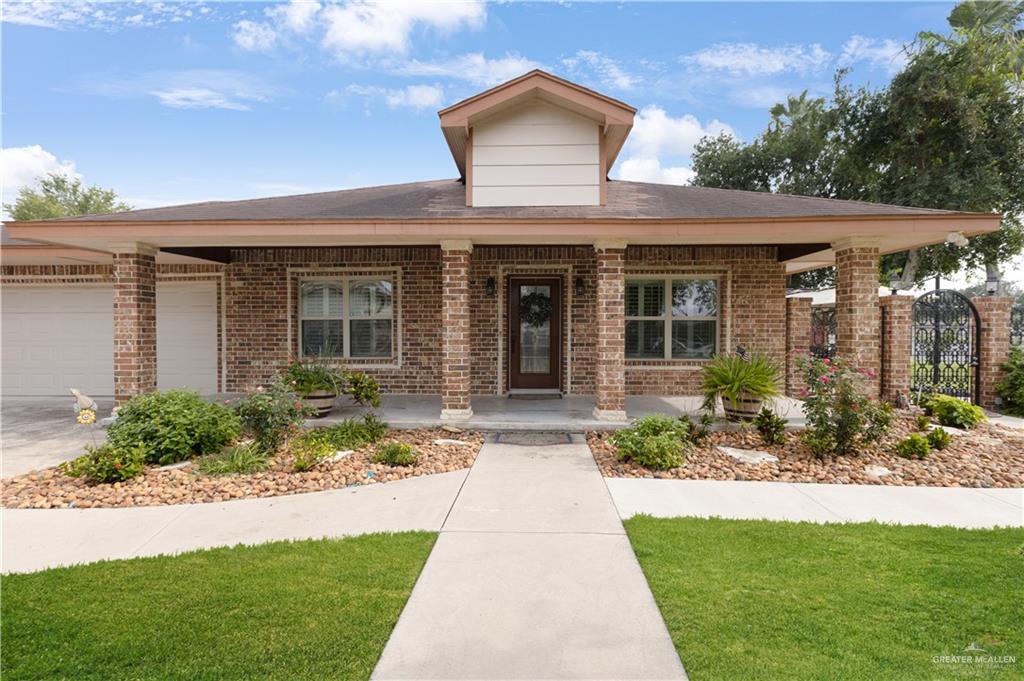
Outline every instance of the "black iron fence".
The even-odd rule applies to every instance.
[[[836,351],[836,319],[834,307],[820,306],[813,306],[811,314],[811,329],[810,352],[812,356],[819,358],[832,358]]]
[[[1024,303],[1018,303],[1012,308],[1010,320],[1010,342],[1011,346],[1024,347]]]

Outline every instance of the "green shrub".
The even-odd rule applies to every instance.
[[[892,406],[868,396],[869,390],[864,379],[874,377],[870,370],[854,368],[842,359],[814,359],[797,361],[803,370],[807,389],[804,399],[806,426],[803,437],[816,456],[843,455],[853,453],[858,446],[878,441],[888,431],[893,417]]]
[[[360,372],[349,372],[346,377],[347,383],[346,393],[350,395],[355,402],[361,405],[376,407],[380,407],[380,394],[378,382],[370,375]]]
[[[895,445],[895,451],[900,457],[911,459],[923,459],[927,457],[931,450],[931,445],[928,439],[918,434],[912,434]]]
[[[293,468],[297,471],[307,471],[316,466],[319,462],[333,454],[336,450],[324,431],[319,429],[307,431],[289,442],[289,451],[294,457]]]
[[[756,428],[765,444],[782,444],[785,440],[784,434],[787,423],[786,419],[779,416],[767,407],[763,407],[753,420],[753,424]]]
[[[348,419],[323,429],[326,436],[336,449],[357,449],[365,445],[379,441],[387,433],[387,425],[373,413],[368,413],[360,420]]]
[[[129,446],[117,447],[108,442],[98,446],[86,446],[87,453],[73,460],[62,463],[59,467],[62,472],[71,477],[84,477],[88,483],[110,483],[128,480],[137,476],[143,472],[148,449],[141,443]]]
[[[696,446],[710,435],[710,427],[714,420],[713,414],[705,411],[700,417],[698,423],[693,423],[689,414],[685,414],[679,417],[679,420],[684,423],[688,430],[688,440]]]
[[[951,442],[951,436],[947,432],[940,428],[933,428],[926,436],[928,442],[933,449],[938,450],[944,450]]]
[[[980,407],[952,396],[940,394],[934,394],[927,398],[923,404],[926,414],[934,415],[940,424],[946,426],[968,429],[987,419],[984,412]]]
[[[197,470],[204,475],[215,476],[237,474],[246,474],[260,472],[268,469],[270,464],[267,454],[255,443],[230,446],[218,453],[207,455],[197,460]]]
[[[915,426],[916,430],[921,431],[926,431],[930,430],[931,424],[931,419],[925,414],[917,414],[915,417]]]
[[[142,443],[146,447],[146,461],[163,465],[218,451],[238,437],[241,427],[238,416],[227,406],[205,401],[194,391],[180,390],[139,394],[120,407],[115,422],[108,428],[108,441],[120,450]]]
[[[617,449],[617,456],[620,461],[632,461],[644,467],[659,470],[666,470],[681,466],[686,452],[693,446],[690,440],[691,425],[687,421],[664,415],[656,415],[639,418],[631,427],[617,431],[611,436],[610,441]]]
[[[283,379],[294,393],[301,397],[307,397],[311,392],[324,391],[340,395],[345,378],[343,372],[323,359],[313,358],[293,360],[283,374]]]
[[[282,446],[289,433],[295,432],[307,417],[312,416],[315,410],[301,401],[284,381],[276,381],[267,389],[260,388],[234,405],[243,426],[254,438],[257,446],[268,455],[276,453]]]
[[[406,443],[392,442],[388,442],[378,446],[373,456],[374,463],[381,463],[393,466],[407,466],[416,464],[418,457],[412,446]]]
[[[1012,347],[1008,360],[1000,366],[1006,374],[997,386],[997,393],[1003,402],[1002,409],[1005,413],[1024,418],[1024,347]]]
[[[778,386],[780,371],[777,363],[765,355],[753,354],[747,356],[719,354],[703,367],[702,392],[704,396],[703,409],[709,413],[714,413],[716,398],[721,397],[724,402],[735,408],[740,398],[745,395],[763,399],[774,397],[780,394]]]

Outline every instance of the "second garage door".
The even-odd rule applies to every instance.
[[[66,395],[69,387],[76,387],[88,394],[103,396],[113,394],[113,354],[112,289],[108,286],[58,285],[32,286],[8,285],[2,291],[2,386],[4,395]],[[213,394],[217,388],[217,300],[216,281],[180,283],[161,282],[157,286],[158,348],[158,388],[186,387]]]

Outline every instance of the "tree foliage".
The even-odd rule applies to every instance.
[[[106,189],[96,186],[84,186],[80,179],[72,179],[57,173],[51,173],[38,179],[35,186],[21,188],[14,204],[4,204],[4,208],[15,221],[45,219],[81,215],[110,213],[131,210],[131,206],[119,200],[114,190]]]
[[[1000,212],[1004,217],[1000,232],[971,238],[968,247],[942,244],[888,256],[882,259],[880,278],[886,281],[892,272],[901,273],[905,284],[918,283],[936,274],[949,275],[966,268],[986,267],[990,272],[1024,249],[1024,77],[1024,31],[1018,29],[1024,15],[1024,2],[965,2],[957,6],[950,15],[950,34],[921,33],[907,49],[908,63],[884,89],[853,88],[845,83],[845,71],[837,72],[833,99],[808,98],[806,92],[772,108],[768,128],[748,145],[727,136],[703,139],[694,150],[695,185],[784,193],[974,212]],[[799,277],[795,284],[805,286],[831,283],[828,271]]]

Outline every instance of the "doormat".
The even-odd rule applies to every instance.
[[[558,400],[562,399],[562,395],[557,393],[552,394],[546,393],[540,393],[532,394],[528,393],[522,394],[517,394],[513,393],[508,395],[508,399],[513,400]]]
[[[524,446],[544,446],[568,444],[572,444],[572,439],[570,434],[566,432],[543,432],[545,431],[531,432],[500,432],[496,434],[495,441],[502,444],[508,444]]]

